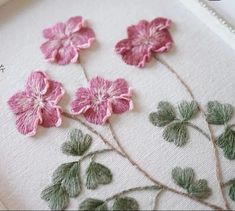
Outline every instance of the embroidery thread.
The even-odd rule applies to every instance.
[[[64,23],[60,22],[56,24],[50,28],[43,29],[43,34],[44,38],[48,40],[41,45],[40,49],[44,55],[45,59],[51,62],[55,62],[61,65],[64,65],[70,63],[76,63],[78,59],[81,50],[89,48],[95,39],[95,35],[94,31],[90,28],[86,26],[84,19],[80,16],[72,17]]]
[[[50,127],[59,127],[62,121],[61,116],[62,111],[61,107],[57,105],[63,96],[65,92],[61,84],[61,83],[49,79],[45,72],[41,71],[36,71],[31,73],[26,82],[25,89],[24,91],[20,91],[13,95],[8,101],[9,107],[16,117],[16,126],[19,132],[25,135],[30,136],[34,136],[36,133],[38,125],[49,128]]]

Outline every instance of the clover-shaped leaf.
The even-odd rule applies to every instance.
[[[177,146],[182,146],[186,144],[188,139],[189,139],[188,132],[186,126],[184,122],[175,122],[173,123],[172,123],[165,128],[163,132],[163,137],[166,141],[171,142],[175,142],[173,143]]]
[[[231,160],[235,159],[235,131],[234,131],[230,128],[226,128],[224,133],[221,134],[217,139],[217,144],[219,147],[223,149],[224,155],[227,158]]]
[[[81,211],[108,211],[107,204],[107,203],[101,200],[90,198],[89,198],[85,200],[80,204],[79,209]]]
[[[112,174],[110,170],[106,167],[103,165],[92,161],[89,166],[87,170],[86,171],[87,178],[86,181],[86,187],[89,189],[95,189],[100,185],[109,184],[112,180]]]
[[[207,181],[203,179],[200,179],[196,181],[191,184],[188,189],[188,192],[195,197],[202,199],[204,199],[208,198],[211,194],[211,189],[208,187],[207,182]]]
[[[172,170],[172,177],[175,183],[186,190],[191,195],[197,198],[204,199],[208,198],[211,194],[211,189],[208,187],[207,182],[207,181],[203,179],[195,180],[195,177],[194,172],[192,168],[187,168],[183,169],[179,167],[177,167]]]
[[[197,114],[199,110],[198,103],[196,101],[186,102],[188,101],[183,101],[178,105],[178,109],[182,119],[185,121],[189,120],[190,119],[195,115]]]
[[[176,116],[174,108],[169,102],[161,101],[158,105],[158,110],[159,111],[150,113],[149,118],[150,122],[154,125],[160,127],[162,127],[170,123],[175,120]]]
[[[68,206],[69,202],[69,196],[64,187],[63,187],[59,184],[54,184],[50,186],[43,190],[41,194],[41,198],[48,202],[48,204],[51,210],[62,210],[66,208]]]
[[[175,183],[181,187],[185,189],[188,189],[192,182],[193,182],[194,178],[194,172],[192,168],[187,168],[183,169],[179,167],[177,167],[172,170],[172,177]]]
[[[120,197],[116,199],[113,205],[112,209],[113,211],[130,210],[139,210],[139,206],[137,201],[133,198],[129,197]]]
[[[92,142],[92,138],[90,135],[86,134],[84,135],[81,130],[75,129],[73,129],[70,133],[70,140],[66,142],[62,145],[62,152],[68,155],[76,156],[80,156],[84,154],[88,149],[90,146]]]
[[[207,105],[207,122],[211,124],[220,125],[227,123],[232,117],[233,113],[233,106],[229,104],[222,104],[217,101],[209,101]]]
[[[52,178],[53,183],[56,184],[60,183],[68,193],[69,197],[75,197],[79,195],[81,191],[80,171],[80,164],[77,162],[73,163],[68,163],[60,165],[54,172]]]

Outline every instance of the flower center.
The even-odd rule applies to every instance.
[[[38,107],[43,107],[44,105],[44,103],[42,97],[38,96],[37,96],[34,101],[35,105]]]

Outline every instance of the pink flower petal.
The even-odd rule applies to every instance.
[[[45,94],[47,90],[49,85],[48,82],[48,78],[46,74],[44,72],[40,71],[33,71],[28,78],[27,82],[26,83],[26,90],[29,94],[32,93],[35,95],[44,94]]]
[[[59,48],[60,48],[61,44],[59,40],[50,40],[46,42],[41,45],[40,48],[43,54],[44,54],[44,58],[48,60],[49,61],[55,61],[56,56]]]
[[[95,40],[95,35],[94,31],[91,28],[85,27],[83,28],[82,28],[77,32],[72,35],[71,38],[72,45],[76,47],[77,48],[82,49],[89,48],[94,40]]]
[[[119,114],[129,110],[132,110],[133,108],[133,103],[131,99],[118,98],[113,100],[112,101],[112,109],[113,113]]]
[[[121,41],[116,45],[116,51],[121,53],[122,58],[126,63],[130,65],[134,65],[141,68],[145,66],[145,63],[149,61],[151,56],[151,52],[148,46],[142,45],[137,46],[133,46],[131,43],[131,41],[127,41],[126,39]]]
[[[60,126],[62,122],[61,115],[61,108],[57,106],[53,106],[48,103],[46,103],[42,109],[41,111],[42,119],[43,120],[41,124],[44,127],[58,127]]]
[[[110,87],[112,84],[112,82],[108,80],[106,80],[98,76],[93,78],[90,81],[90,89],[93,94],[98,97],[98,96],[102,96],[107,93],[107,91]]]
[[[131,39],[135,39],[139,37],[139,36],[148,35],[148,23],[149,25],[148,21],[144,20],[140,20],[142,21],[138,21],[140,22],[136,25],[129,26],[127,30],[128,34],[128,38]]]
[[[94,105],[90,108],[84,113],[84,116],[88,122],[95,124],[100,125],[104,124],[111,115],[111,108],[107,101],[102,101],[100,104]]]
[[[33,106],[34,102],[32,98],[27,95],[27,92],[23,91],[22,92],[18,92],[15,94],[8,100],[8,104],[10,108],[13,112],[13,113],[17,114],[22,113],[28,110]]]
[[[44,29],[43,32],[43,36],[48,39],[63,38],[65,35],[65,24],[61,22],[58,23],[53,26],[54,27]]]
[[[109,95],[113,97],[114,96],[122,97],[131,96],[131,90],[128,86],[127,81],[124,79],[118,78],[120,79],[115,80],[110,87],[108,91]]]
[[[169,32],[167,31],[169,30],[164,29],[160,31],[159,31],[156,36],[152,39],[152,44],[153,42],[151,50],[154,52],[158,53],[163,52],[168,50],[172,47],[173,43],[173,41]]]
[[[32,106],[32,108],[24,112],[17,115],[16,120],[16,126],[19,132],[23,134],[24,135],[30,136],[34,136],[36,133],[36,132],[38,125],[41,121],[41,117],[40,110],[37,108],[33,108]]]
[[[70,63],[70,62],[75,63],[77,61],[78,57],[78,52],[73,46],[69,45],[67,46],[63,46],[65,47],[60,48],[56,56],[56,62],[57,60],[58,64],[63,65]]]
[[[64,88],[63,88],[62,84],[56,81],[50,80],[48,80],[49,85],[48,89],[46,93],[43,97],[47,102],[49,101],[55,105],[58,103],[63,96],[65,92]]]
[[[160,17],[158,18],[156,18],[149,23],[149,28],[151,29],[156,28],[158,30],[166,29],[166,28],[170,27],[171,23],[171,20],[169,19],[164,18]]]
[[[75,32],[79,31],[84,25],[85,24],[83,18],[80,16],[74,16],[76,17],[71,17],[66,23],[66,27],[65,31],[66,35],[70,35]]]
[[[92,103],[92,95],[89,89],[81,87],[81,88],[78,89],[76,93],[76,98],[71,104],[73,114],[74,113],[78,115],[84,112],[90,108]]]

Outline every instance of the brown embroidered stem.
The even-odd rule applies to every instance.
[[[105,153],[110,152],[114,152],[114,149],[103,149],[101,150],[97,150],[89,153],[83,156],[79,159],[79,162],[84,160],[90,157],[92,157],[96,155]]]
[[[223,177],[221,169],[221,165],[219,157],[218,148],[216,147],[216,143],[215,138],[212,127],[207,123],[206,118],[206,114],[202,107],[199,104],[199,108],[203,114],[204,115],[207,126],[210,133],[210,137],[213,148],[216,164],[216,175],[219,186],[220,191],[224,202],[224,204],[227,210],[230,210],[230,207],[227,199],[225,195],[225,192],[223,188]],[[175,70],[165,61],[163,59],[156,56],[155,55],[155,59],[167,68],[170,72],[176,76],[176,77],[185,88],[187,92],[188,92],[192,99],[196,101],[196,99],[192,91],[188,85],[187,84]]]
[[[198,131],[203,135],[210,141],[210,137],[206,132],[196,125],[190,122],[186,122],[188,126],[189,126],[193,128]]]
[[[163,189],[161,189],[157,194],[155,198],[155,200],[153,210],[154,211],[154,210],[158,210],[158,209],[160,198],[161,197],[165,190]]]
[[[61,113],[66,117],[72,119],[79,122],[91,132],[97,136],[107,145],[118,154],[124,158],[128,160],[134,166],[151,181],[155,184],[169,191],[177,194],[191,199],[199,203],[209,207],[213,209],[219,210],[223,210],[223,208],[218,206],[202,200],[194,197],[186,193],[179,191],[168,186],[153,178],[144,170],[134,161],[129,157],[129,160],[123,152],[121,152],[111,144],[110,143],[109,141],[97,131],[93,128],[84,122],[74,115],[64,112],[65,113]]]
[[[80,123],[90,131],[94,134],[98,136],[104,143],[105,144],[115,151],[120,155],[123,157],[124,157],[126,156],[115,147],[101,134],[92,127],[74,115],[66,112],[63,112],[62,115],[66,117],[74,120],[79,122]]]
[[[133,192],[139,191],[154,190],[152,191],[160,190],[161,188],[161,187],[154,185],[153,186],[149,186],[137,187],[131,188],[120,192],[106,199],[105,201],[108,202],[117,198],[123,195]]]

